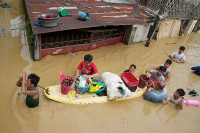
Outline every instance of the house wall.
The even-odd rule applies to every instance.
[[[133,44],[139,42],[141,42],[147,40],[147,35],[149,31],[150,25],[153,25],[153,23],[149,23],[149,24],[148,26],[136,25],[128,26],[128,27],[125,38],[124,43],[127,45]]]

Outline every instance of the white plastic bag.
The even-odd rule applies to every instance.
[[[109,100],[116,99],[114,98],[128,97],[132,95],[131,91],[126,87],[124,83],[119,76],[110,72],[106,72],[102,73],[102,75],[101,80],[105,83],[107,90],[107,95],[109,96]],[[123,93],[119,91],[122,89]]]

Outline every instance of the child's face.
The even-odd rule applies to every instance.
[[[177,90],[174,94],[174,97],[179,98],[180,96]]]
[[[179,49],[179,52],[180,54],[184,52],[184,50]]]
[[[157,75],[159,76],[163,75],[164,72],[160,70],[159,70]]]
[[[90,66],[91,62],[85,61],[86,66]]]
[[[129,70],[130,72],[134,72],[135,70],[135,68],[134,67],[130,67]]]
[[[164,67],[167,68],[171,65],[170,64],[166,62],[165,61]]]

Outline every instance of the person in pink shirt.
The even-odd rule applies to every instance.
[[[81,62],[77,68],[76,76],[81,75],[79,74],[83,75],[84,78],[95,78],[99,76],[99,73],[97,68],[95,64],[92,62],[93,56],[89,54],[88,54],[84,56],[84,60],[82,61]]]

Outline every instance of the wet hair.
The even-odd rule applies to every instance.
[[[28,79],[30,79],[31,84],[34,84],[34,86],[38,86],[37,85],[40,79],[40,77],[35,74],[30,74],[28,77]]]
[[[134,67],[136,70],[136,66],[133,64],[131,64],[130,67]]]
[[[183,47],[182,45],[179,49],[184,51],[185,49],[184,45]]]
[[[164,66],[160,66],[159,70],[163,72],[163,73],[166,72],[166,68]]]
[[[93,56],[89,54],[88,54],[84,56],[84,61],[86,61],[91,62],[93,58]]]
[[[173,62],[169,59],[168,58],[165,62],[171,65],[172,63]]]
[[[184,96],[185,95],[185,91],[184,90],[180,88],[181,89],[177,89],[177,93],[178,92],[180,96]]]

